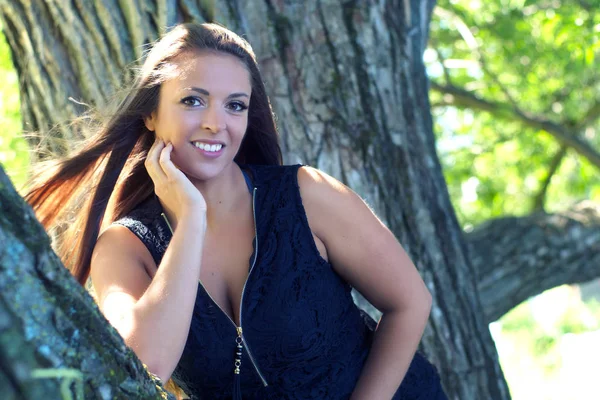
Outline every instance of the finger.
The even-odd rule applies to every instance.
[[[153,162],[153,160],[156,156],[156,150],[160,142],[160,139],[156,138],[154,142],[148,152],[145,159],[144,164],[147,170],[151,177],[152,178],[157,175],[156,174],[156,167]]]
[[[157,139],[152,146],[147,155],[145,162],[145,166],[152,180],[156,183],[158,183],[157,180],[165,180],[166,176],[159,163],[159,158],[162,150],[164,149],[165,145],[163,141],[159,139]]]
[[[158,162],[158,159],[160,155],[160,153],[165,146],[165,142],[161,139],[157,139],[154,143],[149,152],[148,156],[152,162]]]
[[[174,164],[171,159],[172,149],[173,151],[173,145],[169,142],[163,149],[160,154],[160,159],[159,161],[163,171],[169,179],[178,179],[182,177],[182,173]]]
[[[146,156],[145,162],[149,162],[155,154],[156,153],[156,149],[160,142],[160,139],[156,138],[147,153]]]

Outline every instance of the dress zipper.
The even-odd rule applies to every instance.
[[[268,384],[258,367],[253,357],[247,342],[244,337],[241,323],[242,319],[243,301],[246,285],[253,270],[257,259],[258,249],[258,241],[255,204],[256,187],[253,188],[252,199],[253,215],[255,230],[255,239],[254,258],[242,290],[240,305],[240,326],[238,327],[235,322],[219,305],[205,288],[201,281],[199,279],[199,283],[203,288],[205,292],[213,302],[230,321],[233,325],[236,331],[237,335],[235,339],[236,347],[236,358],[234,362],[234,374],[239,376],[241,360],[241,345],[243,344],[247,351],[249,358],[264,386],[267,388]],[[173,235],[173,231],[165,214],[161,213],[171,232]]]

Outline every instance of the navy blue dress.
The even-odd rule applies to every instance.
[[[243,166],[250,174],[256,232],[253,254],[249,261],[249,274],[243,293],[241,305],[241,334],[235,324],[214,302],[199,282],[190,330],[182,356],[172,376],[175,382],[193,399],[232,399],[237,342],[243,346],[238,378],[243,399],[349,399],[370,349],[375,322],[356,306],[351,296],[351,288],[320,255],[311,233],[301,199],[297,179],[299,165],[291,166]],[[153,196],[138,206],[126,217],[116,222],[127,227],[141,239],[159,265],[172,235],[157,198]],[[435,368],[418,352],[394,399],[413,400],[446,400]]]

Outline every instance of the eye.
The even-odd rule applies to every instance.
[[[190,97],[186,97],[181,100],[181,103],[189,107],[194,107],[201,106],[203,103],[202,99],[198,97],[194,96],[188,96]]]
[[[248,107],[244,102],[238,101],[234,101],[230,103],[229,102],[228,106],[230,110],[237,112],[242,112],[247,109],[248,109]]]

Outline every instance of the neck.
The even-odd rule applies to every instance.
[[[245,184],[243,187],[239,184],[243,182],[243,175],[237,163],[233,163],[217,176],[211,180],[201,181],[194,180],[192,181],[196,187],[201,193],[205,200],[207,205],[207,209],[209,213],[222,212],[226,212],[231,211],[239,200],[239,196],[243,193],[240,189],[245,188]]]
[[[192,180],[192,182],[201,193],[205,200],[207,207],[207,227],[216,226],[218,222],[232,217],[237,212],[242,210],[247,200],[251,195],[248,190],[243,174],[240,168],[236,163],[233,163],[214,178],[206,181]],[[163,208],[173,228],[177,225],[176,217],[171,211],[166,209],[163,203]]]
[[[245,206],[250,195],[242,172],[237,163],[233,163],[212,180],[202,181],[193,181],[194,185],[198,188],[205,200],[207,205],[207,222],[209,227],[221,221],[227,220],[239,212]]]

